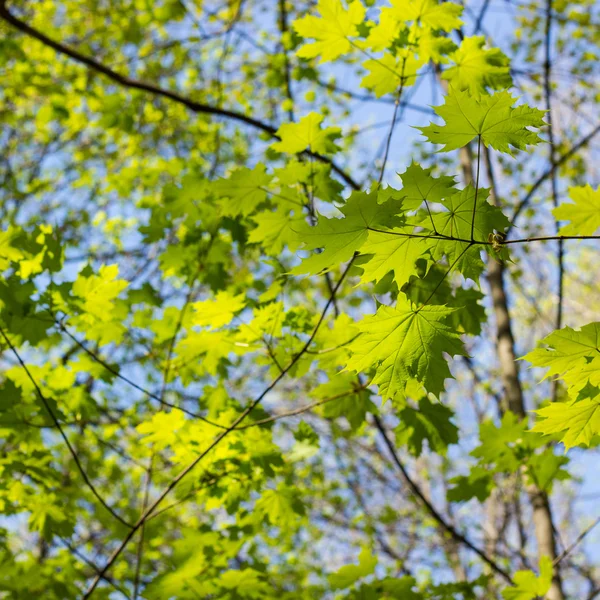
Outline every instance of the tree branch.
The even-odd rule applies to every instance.
[[[152,83],[130,78],[115,71],[95,59],[85,55],[70,47],[52,39],[15,16],[8,10],[6,0],[0,0],[0,17],[19,31],[35,39],[59,53],[68,57],[107,77],[122,86],[127,88],[139,90],[163,97],[185,106],[194,113],[206,114],[223,117],[249,125],[266,133],[274,139],[280,139],[277,133],[277,128],[245,114],[232,110],[220,108],[204,103],[193,100],[178,93],[161,87]],[[303,152],[324,163],[331,165],[332,170],[338,174],[349,186],[356,190],[361,186],[329,157],[307,150]]]
[[[378,416],[373,415],[373,420],[385,443],[392,457],[393,461],[400,471],[404,480],[408,485],[411,491],[417,498],[432,517],[455,541],[465,546],[475,553],[498,574],[509,583],[513,583],[510,575],[491,558],[458,531],[449,523],[445,519],[429,501],[409,475],[404,465],[400,460],[395,448],[384,427]]]
[[[132,531],[134,526],[129,523],[118,514],[101,496],[85,471],[77,453],[68,438],[60,422],[52,409],[48,400],[43,393],[19,353],[6,334],[3,328],[0,327],[0,335],[1,335],[23,369],[34,388],[41,401],[66,445],[85,483],[95,497],[108,512],[117,520]]]

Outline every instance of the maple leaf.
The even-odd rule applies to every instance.
[[[406,196],[402,203],[406,210],[410,210],[418,208],[424,201],[433,202],[438,202],[456,193],[455,187],[456,183],[454,177],[444,176],[436,178],[431,175],[433,167],[425,169],[417,163],[413,162],[403,173],[399,174],[403,185],[401,192]]]
[[[366,8],[357,0],[352,1],[346,10],[340,0],[319,0],[317,6],[321,17],[309,15],[295,21],[292,26],[298,34],[305,38],[312,38],[316,41],[303,46],[297,51],[297,55],[302,58],[313,58],[321,55],[320,64],[337,58],[351,49],[349,38],[358,35],[357,25],[361,24],[365,18]]]
[[[460,336],[444,323],[454,309],[441,306],[422,306],[418,308],[399,295],[396,308],[382,305],[375,314],[367,317],[357,325],[362,333],[350,346],[353,354],[347,365],[347,369],[359,372],[375,367],[376,372],[372,383],[379,385],[379,393],[385,398],[391,398],[405,389],[408,380],[415,379],[423,384],[427,391],[437,395],[444,389],[444,379],[452,377],[443,354],[455,355],[465,353]]]
[[[395,216],[402,213],[402,204],[396,199],[391,199],[379,205],[377,193],[353,192],[346,203],[339,209],[346,217],[341,219],[320,216],[317,226],[311,227],[306,224],[298,230],[298,237],[304,244],[304,249],[311,250],[321,248],[325,249],[320,253],[310,256],[291,271],[295,274],[314,274],[331,268],[350,259],[353,255],[367,240],[368,228],[395,220],[401,222],[400,218]]]
[[[363,255],[372,255],[367,263],[361,265],[363,272],[360,282],[379,281],[389,272],[393,271],[395,283],[400,287],[409,281],[411,277],[418,274],[417,261],[428,254],[433,244],[431,240],[427,238],[426,234],[414,233],[414,227],[406,227],[383,231],[369,231],[367,241],[361,249]]]
[[[6,231],[0,232],[0,270],[4,271],[13,262],[18,262],[25,258],[25,255],[15,242],[20,232],[15,227],[9,227]]]
[[[500,89],[510,87],[512,83],[509,68],[509,60],[503,52],[496,48],[485,48],[485,36],[479,36],[465,37],[459,48],[447,57],[456,64],[443,72],[442,78],[448,81],[454,89],[467,90],[473,95],[485,93],[486,88]]]
[[[371,59],[364,62],[363,65],[369,72],[361,81],[360,86],[373,91],[376,97],[380,97],[388,93],[397,93],[400,87],[408,87],[413,85],[416,81],[418,70],[423,66],[424,62],[420,59],[416,59],[412,54],[404,57],[385,54],[382,58],[376,59]]]
[[[569,392],[573,397],[588,383],[594,386],[600,385],[600,322],[594,322],[586,325],[578,330],[567,327],[555,331],[541,340],[538,347],[526,355],[521,359],[528,360],[533,366],[549,368],[544,378],[555,376],[563,378],[569,387]]]
[[[358,565],[347,565],[343,566],[336,572],[330,575],[328,579],[331,585],[335,589],[342,589],[350,586],[360,579],[373,573],[378,561],[377,559],[368,548],[363,548],[360,553],[358,559]]]
[[[267,199],[268,190],[264,188],[270,184],[272,177],[266,173],[265,165],[260,164],[251,169],[245,167],[235,171],[227,178],[214,181],[211,186],[215,193],[221,196],[220,205],[222,214],[227,216],[248,215],[255,211],[258,206]]]
[[[283,250],[284,246],[288,246],[291,250],[295,250],[298,242],[295,230],[301,228],[304,221],[304,216],[295,214],[291,215],[288,209],[283,206],[279,206],[275,211],[267,210],[251,216],[252,221],[256,223],[257,227],[250,232],[248,238],[248,244],[256,243],[261,244],[265,252],[270,254],[277,255]]]
[[[150,419],[137,425],[136,430],[144,436],[145,443],[149,445],[152,444],[157,449],[164,449],[173,445],[176,441],[178,436],[178,432],[186,423],[185,415],[181,412],[177,411],[168,412],[162,411],[158,411],[152,415]]]
[[[273,525],[282,526],[291,519],[297,518],[299,514],[303,514],[304,508],[299,500],[296,491],[281,484],[277,489],[267,489],[257,501],[255,507],[255,511],[263,518],[268,519]]]
[[[488,469],[476,466],[472,468],[468,476],[458,476],[448,480],[453,486],[447,490],[447,498],[449,502],[457,502],[455,503],[466,502],[475,497],[479,502],[484,502],[489,496],[494,486],[493,476]]]
[[[441,2],[438,0],[391,0],[392,6],[382,9],[382,18],[386,18],[388,15],[401,22],[417,22],[422,26],[437,30],[441,30],[448,32],[459,28],[462,24],[462,20],[459,18],[462,13],[463,8],[459,5],[451,2]]]
[[[409,406],[402,408],[397,414],[400,424],[395,428],[396,442],[402,444],[406,444],[411,454],[417,457],[421,455],[424,441],[428,442],[431,451],[441,454],[445,453],[447,446],[458,442],[458,428],[451,421],[453,411],[439,403],[433,403],[427,398],[420,398],[418,405],[418,411]]]
[[[436,35],[431,29],[426,29],[422,31],[417,43],[417,47],[416,51],[420,58],[426,63],[432,60],[437,63],[444,62],[449,53],[456,49],[456,46],[452,40],[445,36]]]
[[[323,154],[330,153],[337,151],[338,149],[333,140],[340,136],[341,129],[337,127],[332,127],[321,129],[320,125],[324,117],[316,112],[312,112],[303,117],[296,123],[285,123],[279,127],[276,133],[282,139],[272,144],[270,147],[279,152],[290,153],[300,153],[307,149],[307,148],[314,152]]]
[[[575,203],[564,203],[552,210],[553,214],[557,220],[561,220],[570,221],[570,223],[563,226],[559,232],[562,235],[594,235],[600,227],[600,186],[594,191],[589,184],[585,186],[570,187],[568,191],[570,197]]]
[[[548,556],[542,556],[540,560],[540,574],[538,578],[533,571],[517,571],[512,579],[516,585],[512,587],[506,588],[502,591],[503,600],[534,600],[539,597],[544,597],[551,587],[553,570],[552,561]]]
[[[412,301],[417,304],[443,304],[457,309],[450,316],[447,324],[452,326],[458,332],[462,332],[473,335],[479,335],[486,316],[484,307],[478,302],[485,296],[477,289],[459,287],[453,290],[447,278],[447,269],[439,265],[435,265],[428,270],[426,260],[418,261],[419,275],[411,278],[408,283],[401,287],[401,291]]]
[[[436,113],[444,119],[445,125],[431,124],[425,127],[417,127],[432,143],[445,145],[442,151],[449,151],[465,146],[479,135],[484,144],[502,152],[513,155],[515,150],[524,150],[529,145],[537,144],[542,141],[537,134],[527,127],[541,128],[546,124],[542,118],[545,112],[525,105],[513,107],[515,99],[507,90],[488,96],[472,96],[467,92],[450,88],[445,104],[434,108]]]
[[[190,304],[194,311],[191,321],[193,325],[207,326],[212,329],[218,328],[231,322],[233,318],[234,314],[242,310],[246,304],[244,294],[240,294],[235,296],[226,291],[219,291],[214,299],[210,299]]]
[[[445,236],[457,238],[464,241],[450,240],[434,240],[432,248],[432,254],[435,260],[446,256],[449,264],[460,271],[463,275],[476,281],[485,267],[480,256],[481,247],[476,245],[470,247],[471,233],[476,241],[486,241],[490,233],[496,231],[503,232],[510,224],[509,220],[500,209],[488,203],[489,190],[481,188],[477,191],[477,198],[474,215],[475,189],[470,183],[467,187],[441,202],[448,211],[442,212],[433,212],[423,218],[422,225],[433,227],[436,232]]]
[[[125,280],[116,279],[120,270],[117,264],[111,265],[103,265],[99,268],[98,275],[93,274],[85,275],[87,269],[80,273],[72,288],[72,293],[80,299],[81,308],[84,312],[101,320],[107,320],[110,316],[110,309],[121,292],[129,283]]]
[[[564,444],[566,449],[582,444],[588,447],[594,435],[600,432],[600,396],[593,398],[571,401],[567,403],[554,402],[545,407],[535,411],[540,420],[537,420],[531,431],[547,435],[554,434],[562,434],[558,439]]]

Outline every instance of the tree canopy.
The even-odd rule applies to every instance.
[[[600,240],[598,44],[600,11],[594,0],[513,1],[365,0],[274,1],[144,0],[0,0],[0,352],[0,599],[207,599],[592,600],[600,596],[596,460],[600,443],[600,302],[597,261]]]

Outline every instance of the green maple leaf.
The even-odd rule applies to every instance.
[[[412,86],[416,82],[418,70],[424,65],[424,61],[415,58],[413,54],[403,57],[390,54],[385,54],[382,58],[376,59],[369,59],[362,64],[370,72],[361,81],[360,86],[373,91],[377,98],[389,93],[397,93],[401,85],[404,88]]]
[[[451,2],[441,2],[437,0],[391,0],[392,7],[382,9],[382,19],[392,17],[398,21],[403,22],[417,22],[422,26],[435,30],[441,30],[449,32],[460,27],[463,21],[459,18],[464,8]]]
[[[346,565],[342,567],[336,572],[332,574],[328,577],[330,583],[333,588],[342,589],[349,587],[360,579],[373,573],[378,562],[377,557],[373,555],[369,549],[363,548],[360,553],[358,559],[358,565]]]
[[[421,233],[414,234],[415,228],[410,226],[386,231],[369,231],[367,241],[361,249],[362,254],[371,255],[369,260],[366,264],[362,264],[363,274],[360,282],[381,281],[391,270],[394,275],[394,280],[399,287],[408,282],[411,277],[418,274],[419,270],[417,261],[427,255],[433,243]],[[412,234],[420,237],[411,237]]]
[[[571,221],[569,223],[560,228],[560,235],[594,235],[600,227],[600,186],[595,190],[589,185],[569,188],[569,196],[575,203],[565,203],[560,205],[552,211],[557,220]]]
[[[427,398],[421,398],[418,403],[418,411],[407,405],[397,413],[400,424],[395,428],[396,442],[402,444],[406,444],[411,454],[417,457],[421,455],[424,441],[428,442],[430,450],[439,454],[444,454],[448,445],[458,443],[458,428],[451,421],[453,414],[452,410],[439,403],[433,403]]]
[[[353,353],[347,365],[348,369],[360,372],[374,367],[376,372],[372,383],[379,385],[379,393],[385,398],[392,398],[395,394],[404,390],[409,379],[415,379],[423,384],[427,391],[437,395],[444,389],[444,379],[452,377],[443,354],[456,355],[465,353],[460,336],[449,328],[444,322],[454,309],[440,306],[422,306],[418,309],[409,301],[399,296],[396,307],[381,306],[375,314],[367,317],[358,325],[362,333],[350,346]]]
[[[455,503],[466,502],[475,497],[479,502],[484,502],[489,496],[494,486],[493,476],[486,468],[476,466],[472,468],[468,476],[458,476],[448,480],[453,486],[447,490],[447,498],[449,502],[457,502]]]
[[[417,52],[420,58],[425,62],[433,61],[437,63],[446,61],[446,55],[456,49],[456,45],[448,37],[438,35],[432,30],[427,29],[422,31],[418,41],[418,45]]]
[[[528,479],[540,489],[549,493],[551,493],[554,481],[561,481],[569,479],[570,475],[568,471],[562,468],[569,463],[569,459],[565,456],[560,456],[554,453],[554,449],[549,447],[539,454],[533,454],[527,461],[527,472]]]
[[[272,144],[270,147],[279,152],[295,154],[305,151],[307,148],[314,152],[324,154],[336,152],[339,149],[333,141],[340,136],[341,129],[337,127],[330,127],[323,129],[320,126],[324,116],[315,112],[311,112],[303,117],[296,123],[286,123],[280,126],[276,133],[282,139]]]
[[[509,226],[510,222],[500,209],[488,203],[489,189],[481,189],[477,190],[477,200],[475,206],[475,189],[471,184],[441,203],[447,210],[443,212],[435,212],[423,218],[422,225],[432,227],[437,233],[460,240],[435,240],[432,250],[433,259],[439,259],[446,255],[449,264],[460,271],[463,275],[476,281],[483,270],[484,265],[480,255],[481,247],[476,245],[470,246],[471,232],[476,241],[487,241],[489,234],[495,231],[502,232]]]
[[[402,204],[396,199],[392,198],[379,205],[377,193],[353,192],[346,203],[339,209],[346,217],[341,219],[320,217],[316,226],[312,227],[305,224],[297,231],[298,239],[304,242],[304,249],[309,250],[323,248],[322,252],[309,257],[291,271],[295,274],[314,274],[331,268],[349,260],[360,247],[365,243],[369,232],[368,228],[393,222],[401,222],[401,218],[396,216],[402,213]]]
[[[541,433],[546,435],[559,434],[559,440],[564,444],[566,449],[582,444],[588,447],[594,435],[600,432],[600,395],[594,398],[590,398],[568,402],[554,402],[543,408],[535,411],[539,419],[535,424],[531,431]]]
[[[122,291],[127,287],[128,283],[126,280],[117,279],[119,271],[118,265],[115,264],[111,265],[103,265],[99,268],[98,275],[91,273],[86,275],[87,271],[85,270],[80,273],[72,288],[72,294],[80,299],[79,303],[82,309],[86,314],[94,316],[101,320],[105,320],[110,309],[114,306],[114,302]]]
[[[237,597],[243,598],[258,599],[268,597],[270,590],[269,584],[263,580],[266,575],[251,568],[246,568],[242,570],[231,569],[221,573],[217,581],[218,585],[228,591],[235,590]]]
[[[569,387],[569,393],[574,397],[588,382],[593,386],[600,386],[600,321],[586,325],[578,330],[567,327],[554,331],[539,342],[539,347],[521,358],[529,361],[533,366],[549,368],[544,379],[553,376],[563,378]]]
[[[440,202],[443,198],[447,198],[456,193],[455,187],[456,183],[454,177],[444,176],[437,178],[432,176],[433,167],[425,169],[413,161],[403,174],[399,174],[402,181],[402,192],[405,196],[403,203],[406,210],[410,210],[418,208],[424,201],[433,202]]]
[[[357,430],[365,421],[367,413],[377,413],[377,408],[370,399],[370,394],[368,390],[362,390],[351,393],[356,387],[357,380],[355,376],[347,372],[342,372],[336,374],[330,381],[320,385],[313,392],[314,397],[318,399],[324,399],[349,393],[333,401],[325,403],[315,410],[324,417],[332,419],[342,417],[346,418],[353,430]]]
[[[288,209],[284,206],[280,206],[274,211],[269,210],[258,213],[252,216],[251,219],[256,224],[256,228],[249,233],[248,239],[248,243],[259,243],[267,254],[277,255],[283,250],[284,246],[288,246],[292,250],[296,249],[298,241],[296,231],[301,228],[304,221],[304,216],[295,214],[291,215]]]
[[[231,322],[235,314],[239,312],[245,307],[246,302],[244,293],[235,296],[226,291],[219,291],[216,295],[214,299],[209,299],[193,303],[190,306],[195,312],[190,318],[192,325],[206,326],[212,329],[218,328]]]
[[[447,57],[456,64],[443,72],[442,78],[448,81],[454,89],[467,90],[473,95],[485,93],[487,88],[498,89],[511,87],[512,81],[509,69],[509,60],[503,52],[496,48],[485,49],[485,36],[479,36],[465,37],[459,48]]]
[[[258,206],[266,200],[268,192],[266,188],[271,182],[272,176],[266,173],[265,165],[259,164],[253,170],[245,167],[233,172],[228,178],[215,181],[211,186],[217,196],[221,198],[220,203],[222,215],[229,216],[248,215],[255,211]]]
[[[548,556],[543,556],[540,560],[540,574],[538,578],[533,571],[519,571],[515,573],[513,580],[516,585],[512,587],[506,588],[502,591],[503,600],[536,600],[536,598],[545,596],[551,587],[553,570],[552,561]]]
[[[428,270],[425,259],[417,262],[420,275],[411,277],[408,283],[400,289],[408,298],[416,304],[426,303],[431,304],[445,305],[456,309],[448,318],[448,324],[456,331],[478,336],[481,332],[481,327],[486,318],[485,309],[479,302],[485,296],[475,288],[464,288],[460,287],[453,290],[446,276],[447,270],[439,265],[435,265]]]
[[[274,525],[282,527],[304,513],[304,508],[299,499],[296,493],[292,488],[282,485],[275,489],[267,489],[257,501],[255,506],[255,510],[262,519],[265,518]]]
[[[357,25],[361,24],[365,18],[366,8],[357,0],[352,1],[346,10],[340,0],[319,0],[317,6],[321,17],[308,15],[294,22],[293,27],[298,34],[305,38],[312,38],[316,41],[303,46],[297,51],[297,55],[302,58],[313,58],[321,55],[321,63],[327,62],[337,58],[352,48],[349,38],[358,35]]]
[[[18,238],[21,232],[17,229],[13,227],[9,227],[6,231],[0,232],[0,270],[3,271],[9,267],[12,262],[18,262],[24,259],[25,255],[19,247]]]
[[[491,420],[486,420],[481,424],[479,437],[481,441],[480,445],[471,452],[472,456],[479,459],[485,464],[496,465],[499,470],[510,472],[518,468],[519,462],[515,455],[513,448],[518,445],[519,441],[525,438],[526,428],[525,422],[517,417],[514,413],[507,411],[503,416],[499,427]]]
[[[542,141],[536,133],[528,127],[539,128],[545,126],[543,119],[544,111],[524,105],[513,107],[515,99],[507,90],[488,96],[472,96],[467,92],[451,88],[444,105],[434,107],[436,113],[444,119],[445,125],[431,124],[425,127],[417,127],[432,143],[445,145],[442,151],[449,151],[465,146],[479,135],[483,143],[501,152],[513,155],[515,150],[524,150],[529,145],[537,144]]]

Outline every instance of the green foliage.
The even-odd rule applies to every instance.
[[[594,235],[600,227],[600,187],[595,190],[589,185],[576,187],[569,188],[569,197],[575,202],[562,204],[552,211],[557,220],[566,221],[570,221],[570,223],[561,227],[560,231],[561,235]]]
[[[560,527],[580,543],[570,494],[554,494],[564,480],[575,486],[570,460],[554,446],[595,448],[600,440],[600,323],[562,326],[595,317],[597,286],[591,271],[600,223],[600,192],[585,184],[594,132],[579,140],[586,119],[598,106],[593,84],[597,20],[589,0],[553,3],[545,15],[529,6],[515,7],[514,34],[501,51],[488,36],[488,1],[477,7],[438,0],[247,2],[122,1],[116,10],[95,1],[0,2],[0,181],[0,351],[0,598],[65,600],[75,598],[350,600],[529,600],[550,593],[555,555],[542,544]],[[513,370],[514,347],[531,346],[556,318],[547,282],[557,225],[541,203],[551,200],[560,236],[592,239],[564,246],[563,313],[554,330],[523,358],[547,374]],[[575,595],[599,579],[582,554],[556,567]],[[540,575],[518,569],[540,546]],[[563,501],[571,524],[549,514]],[[538,64],[545,49],[561,68]],[[430,111],[426,89],[443,102]],[[423,126],[433,113],[444,123]],[[558,202],[567,188],[572,202]]]
[[[361,334],[351,345],[352,355],[347,365],[348,369],[359,371],[375,367],[375,374],[371,383],[378,385],[380,394],[385,398],[392,398],[398,393],[404,392],[408,381],[413,379],[423,384],[426,389],[437,396],[443,389],[445,379],[451,377],[447,363],[443,356],[444,352],[451,355],[464,354],[465,352],[459,335],[451,330],[445,323],[453,309],[437,306],[422,306],[417,308],[410,302],[399,297],[396,307],[381,306],[376,314],[365,318],[359,325]]]
[[[531,571],[519,571],[514,575],[515,587],[507,588],[503,591],[502,595],[505,600],[534,600],[538,597],[543,596],[549,591],[552,579],[553,568],[551,559],[547,556],[543,556],[540,561],[540,573],[538,577]]]
[[[503,91],[487,96],[471,96],[469,92],[451,89],[444,105],[435,107],[436,113],[446,121],[443,126],[433,124],[419,128],[429,141],[436,144],[443,144],[445,152],[463,147],[476,138],[480,139],[485,145],[507,154],[514,154],[514,150],[525,150],[527,146],[542,142],[537,133],[528,128],[539,128],[545,125],[543,119],[544,111],[523,105],[514,108],[515,99],[509,92]]]
[[[595,434],[600,433],[600,358],[598,354],[600,345],[600,323],[591,323],[578,330],[568,327],[555,331],[539,342],[542,345],[523,357],[535,366],[548,368],[546,377],[554,376],[567,384],[567,389],[570,400],[562,403],[553,403],[536,411],[540,418],[532,430],[545,434],[557,434],[567,449],[581,444],[589,446]]]

